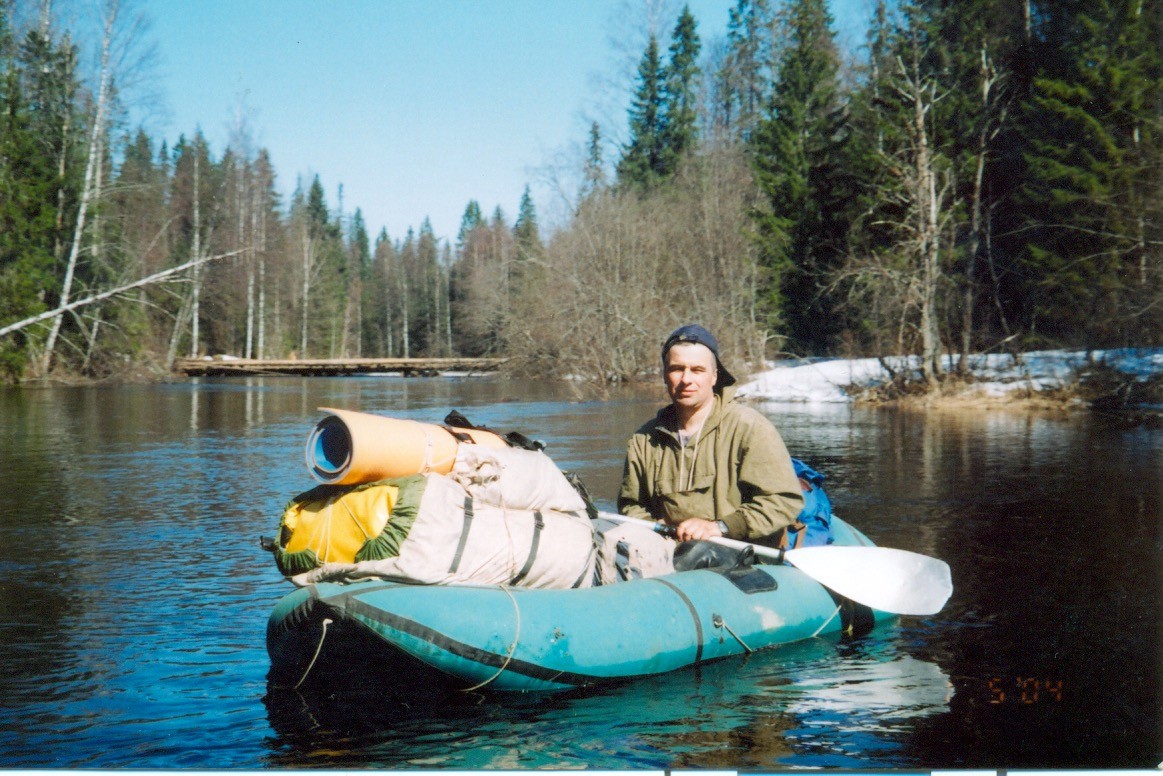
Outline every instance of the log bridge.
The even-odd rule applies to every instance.
[[[236,376],[259,375],[338,376],[361,374],[391,373],[406,376],[432,376],[453,372],[479,373],[497,370],[508,359],[502,358],[357,358],[335,359],[287,359],[283,360],[226,358],[177,358],[172,369],[187,376]]]

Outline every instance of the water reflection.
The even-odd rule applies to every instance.
[[[345,751],[339,759],[327,758],[334,767],[430,767],[466,768],[597,767],[630,762],[632,767],[747,768],[811,765],[845,766],[868,765],[871,751],[884,766],[908,760],[902,753],[913,720],[947,711],[953,685],[939,666],[906,653],[898,642],[899,629],[888,625],[854,641],[816,640],[611,687],[544,697],[494,694],[433,693],[422,687],[400,688],[401,677],[355,678],[327,688],[304,691],[270,689],[265,701],[272,728],[278,732],[270,765],[281,766],[313,758],[320,752]],[[471,730],[475,743],[470,751],[449,750],[448,730]]]
[[[117,387],[0,390],[0,692],[0,768],[22,768],[558,767],[562,768],[985,767],[1155,767],[1163,758],[1160,609],[1163,432],[1077,416],[983,412],[922,414],[763,404],[793,453],[824,473],[837,511],[879,543],[942,557],[953,568],[954,596],[937,617],[910,619],[852,642],[815,641],[585,694],[557,697],[461,698],[395,704],[370,688],[318,697],[289,697],[267,690],[264,628],[271,606],[289,589],[256,539],[274,531],[286,500],[313,485],[303,461],[303,444],[325,405],[437,421],[456,408],[475,422],[544,439],[555,462],[580,474],[605,510],[614,506],[626,436],[659,407],[660,391],[622,392],[609,402],[593,401],[565,385],[495,381],[383,378],[296,379],[259,377]],[[1033,681],[1064,688],[1060,694],[1021,692]]]

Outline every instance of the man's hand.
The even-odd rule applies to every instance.
[[[691,541],[706,540],[724,536],[714,521],[698,518],[688,518],[679,524],[675,530],[675,536],[680,541]]]

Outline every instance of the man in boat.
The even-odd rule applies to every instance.
[[[787,449],[776,428],[762,414],[733,400],[735,378],[721,365],[717,340],[702,326],[691,324],[676,329],[666,340],[662,349],[663,378],[671,403],[633,434],[628,444],[618,508],[626,516],[663,521],[673,527],[678,541],[704,540],[722,536],[778,546],[804,506],[804,498]]]

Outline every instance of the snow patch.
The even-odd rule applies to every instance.
[[[826,403],[845,403],[853,401],[850,392],[885,383],[891,379],[888,371],[878,358],[848,360],[835,359],[785,365],[773,364],[766,370],[753,376],[737,390],[737,397],[775,402]],[[970,371],[977,382],[974,388],[984,395],[999,397],[1016,390],[1046,391],[1065,386],[1079,369],[1087,365],[1087,352],[1057,350],[1025,353],[1019,365],[1008,354],[975,354],[970,357]],[[1092,351],[1090,361],[1141,379],[1163,372],[1163,348]],[[884,360],[895,372],[919,370],[919,359],[915,357],[891,357]]]

